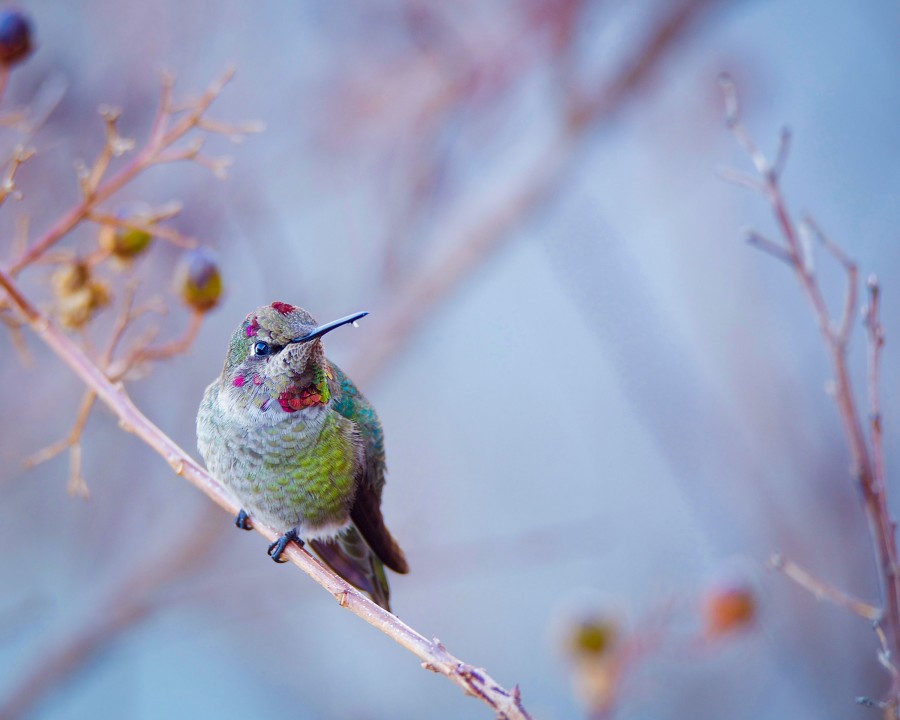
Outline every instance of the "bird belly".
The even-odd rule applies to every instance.
[[[218,438],[211,438],[211,443],[220,442],[222,452],[212,451],[207,458],[209,469],[230,488],[247,511],[281,532],[296,529],[300,536],[308,538],[331,537],[348,526],[350,509],[355,491],[358,452],[343,418],[335,413],[324,411],[321,419],[312,414],[304,418],[298,413],[288,421],[272,426],[250,428],[238,427],[222,428]]]

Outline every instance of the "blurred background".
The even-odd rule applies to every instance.
[[[766,567],[778,550],[833,584],[875,603],[878,597],[868,533],[848,471],[849,459],[836,412],[823,388],[830,375],[820,338],[790,270],[740,241],[743,226],[778,235],[763,199],[715,177],[716,167],[752,168],[722,123],[720,71],[736,77],[749,129],[772,154],[784,122],[795,132],[784,186],[794,212],[809,210],[832,237],[883,283],[886,349],[883,390],[889,474],[897,445],[900,259],[900,12],[896,3],[722,0],[588,0],[304,2],[33,2],[20,3],[33,20],[37,51],[11,78],[3,106],[54,110],[30,142],[40,153],[21,171],[22,200],[4,208],[2,258],[14,256],[10,235],[16,216],[28,215],[35,237],[78,200],[73,161],[93,158],[104,144],[98,105],[120,106],[122,134],[143,141],[158,103],[160,70],[177,75],[176,96],[194,96],[232,63],[238,73],[210,113],[223,121],[263,120],[267,130],[237,146],[213,139],[209,147],[236,160],[225,183],[192,164],[154,169],[117,198],[186,204],[173,226],[217,250],[227,295],[205,322],[194,347],[129,386],[136,403],[179,444],[195,454],[195,412],[205,387],[220,371],[229,334],[251,309],[275,299],[302,305],[323,321],[363,308],[373,313],[356,330],[330,334],[326,348],[376,405],[385,428],[389,470],[384,512],[411,563],[410,575],[391,578],[395,613],[508,687],[520,683],[525,705],[538,719],[585,716],[569,636],[581,620],[594,616],[646,647],[615,687],[616,718],[873,718],[854,698],[881,695],[887,684],[868,623],[815,599]],[[300,572],[271,563],[262,537],[244,532],[100,408],[92,414],[83,439],[83,469],[91,499],[68,496],[66,454],[28,471],[24,459],[69,432],[83,390],[69,370],[30,337],[33,366],[27,369],[10,347],[0,362],[0,704],[12,718],[192,717],[415,718],[489,717],[489,711],[347,612]],[[720,587],[751,591],[753,623],[721,633],[704,609]],[[178,249],[161,242],[136,272],[145,296],[167,293]],[[842,275],[821,258],[823,283],[836,312],[842,298]],[[49,269],[36,267],[23,277],[34,297],[47,301]],[[164,321],[163,337],[177,337],[188,321],[177,307]],[[863,389],[864,346],[858,331],[850,358]],[[72,248],[92,246],[97,228],[85,227],[63,243]],[[94,321],[100,333],[114,322],[111,310]]]

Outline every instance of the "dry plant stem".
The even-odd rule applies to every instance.
[[[88,389],[80,403],[75,422],[72,429],[66,437],[50,446],[32,455],[26,459],[24,464],[27,469],[50,460],[66,450],[71,449],[73,453],[72,464],[69,486],[70,493],[80,495],[86,499],[89,495],[88,489],[80,473],[80,450],[75,450],[76,446],[80,448],[80,440],[86,423],[96,400],[96,394]]]
[[[185,159],[198,160],[199,146],[195,145],[187,151],[166,156],[163,152],[200,124],[201,118],[234,73],[230,70],[221,80],[211,86],[191,109],[181,119],[168,126],[174,110],[171,106],[171,80],[166,80],[163,85],[163,99],[147,144],[131,161],[116,174],[101,182],[109,161],[106,154],[110,145],[109,141],[89,176],[83,184],[84,195],[81,201],[65,214],[38,240],[8,267],[10,275],[14,277],[23,269],[36,260],[89,216],[98,205],[116,193],[143,171],[156,164]]]
[[[880,289],[877,278],[873,275],[868,278],[869,303],[865,313],[865,324],[868,334],[868,385],[870,420],[870,434],[873,453],[875,478],[880,486],[884,487],[885,478],[882,419],[879,396],[881,355],[885,340],[879,317]]]
[[[122,299],[122,308],[113,330],[106,350],[98,364],[114,382],[121,380],[138,360],[161,359],[186,350],[196,335],[202,322],[202,314],[194,312],[186,336],[153,350],[147,357],[140,355],[141,350],[136,350],[125,360],[111,367],[116,351],[131,322],[153,309],[149,305],[134,310],[134,299],[138,284],[132,282],[126,289]],[[27,458],[24,464],[26,468],[34,467],[55,457],[66,449],[70,449],[70,479],[67,487],[70,493],[87,499],[91,494],[81,471],[82,446],[81,439],[86,424],[97,398],[93,390],[87,390],[79,407],[74,425],[67,437]]]
[[[418,657],[425,668],[444,675],[468,694],[475,696],[494,710],[498,717],[514,720],[523,720],[530,717],[521,702],[518,688],[508,691],[498,684],[483,670],[469,665],[450,654],[437,639],[429,640],[374,603],[329,570],[305,550],[295,545],[289,545],[284,555],[337,599],[340,605],[362,618]],[[114,384],[84,353],[77,344],[59,330],[24,297],[8,272],[0,270],[0,284],[35,332],[118,417],[121,428],[137,436],[167,460],[175,472],[199,489],[230,514],[236,515],[240,509],[221,485],[139,411],[120,384]],[[277,540],[280,533],[256,520],[253,527],[271,542]]]
[[[874,622],[879,620],[882,614],[880,609],[859,599],[855,598],[814,576],[801,566],[779,555],[775,554],[770,561],[772,568],[777,570],[820,600],[826,600],[840,607],[844,608],[865,619]]]
[[[900,697],[900,677],[893,668],[900,655],[900,581],[894,523],[890,516],[884,483],[880,423],[878,416],[878,375],[880,351],[880,331],[870,331],[870,350],[869,391],[873,408],[873,443],[871,451],[867,441],[850,377],[847,361],[847,347],[852,333],[857,291],[857,270],[855,264],[810,221],[810,227],[827,251],[844,267],[847,277],[847,289],[841,321],[834,327],[808,252],[801,241],[800,233],[789,213],[779,182],[787,151],[787,135],[783,134],[777,162],[772,166],[758,149],[740,122],[736,92],[730,78],[722,78],[726,97],[727,123],[740,144],[752,159],[761,180],[760,189],[768,200],[785,243],[784,250],[812,310],[826,347],[834,375],[834,397],[852,456],[852,471],[861,491],[874,546],[882,593],[883,626],[890,655],[886,664],[894,675],[889,706],[895,711]],[[877,327],[877,291],[870,312],[870,327]]]
[[[533,217],[559,186],[565,172],[580,155],[579,150],[597,124],[613,117],[633,94],[640,89],[665,57],[696,24],[698,20],[721,0],[682,0],[672,6],[616,77],[605,87],[585,98],[573,93],[568,98],[564,113],[567,117],[558,134],[532,169],[504,200],[497,202],[494,210],[478,221],[455,242],[448,243],[452,248],[431,270],[408,273],[410,280],[398,288],[382,315],[378,345],[367,348],[353,359],[353,376],[363,384],[382,370],[400,353],[411,336],[429,319],[434,318],[434,307],[444,301],[520,227]]]

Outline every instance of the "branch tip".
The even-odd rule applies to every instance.
[[[739,122],[739,101],[735,82],[732,76],[726,72],[722,72],[717,79],[718,83],[723,92],[725,105],[725,122],[731,128]]]

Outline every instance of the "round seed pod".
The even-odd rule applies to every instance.
[[[20,62],[30,55],[33,49],[32,32],[31,25],[25,14],[18,10],[12,9],[0,11],[0,65],[11,66]]]
[[[619,632],[617,625],[612,619],[598,615],[590,618],[584,618],[571,629],[569,640],[569,646],[572,653],[577,656],[592,656],[597,657],[609,654],[617,643]]]
[[[758,610],[756,597],[751,589],[745,586],[726,586],[712,589],[706,594],[703,604],[703,616],[705,629],[707,637],[721,637],[749,627],[755,622]]]
[[[134,228],[126,228],[109,225],[103,225],[98,236],[99,243],[103,249],[109,252],[119,260],[131,260],[145,251],[149,246],[152,240],[152,235],[145,230]]]
[[[216,306],[221,299],[223,284],[218,264],[213,253],[207,249],[202,247],[187,251],[182,257],[176,272],[176,291],[185,303],[190,307],[200,312],[207,312]]]

